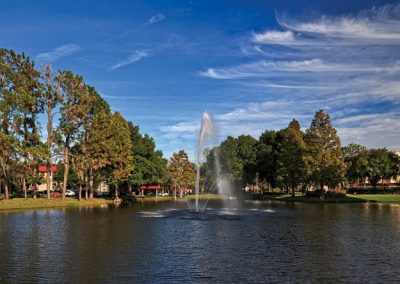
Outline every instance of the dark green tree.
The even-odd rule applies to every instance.
[[[369,176],[367,171],[368,167],[368,151],[366,147],[358,144],[351,143],[343,148],[344,159],[347,169],[346,173],[346,177],[349,182],[359,182],[364,181]]]
[[[261,185],[267,183],[268,187],[271,188],[277,187],[279,183],[278,172],[278,166],[277,161],[279,153],[281,148],[281,144],[283,139],[283,135],[282,131],[267,130],[262,133],[256,146],[256,165],[257,171],[259,175],[259,181]]]
[[[389,179],[395,177],[399,174],[399,157],[393,152],[385,148],[378,149],[372,149],[368,150],[368,156],[367,175],[372,186],[376,187],[379,181],[383,181],[385,179]]]
[[[287,128],[282,131],[282,136],[281,149],[277,156],[278,172],[279,176],[282,178],[283,182],[291,191],[292,196],[295,197],[295,191],[300,184],[305,181],[307,174],[307,168],[305,160],[305,152],[306,146],[302,136],[304,136],[300,129],[300,125],[297,120],[293,119],[289,124]]]
[[[244,166],[238,154],[239,150],[238,145],[238,139],[230,136],[228,136],[219,146],[217,154],[219,157],[220,164],[221,174],[231,182],[235,187],[240,188],[244,185],[242,179],[244,170]]]
[[[238,156],[243,166],[242,181],[242,185],[248,185],[246,184],[254,185],[255,183],[257,170],[256,167],[256,162],[257,158],[256,151],[257,140],[253,137],[249,135],[240,135],[237,140],[238,144]]]
[[[167,160],[163,158],[162,152],[156,149],[156,145],[153,139],[148,134],[142,135],[139,130],[139,126],[134,125],[129,121],[128,126],[130,131],[130,135],[133,147],[133,163],[135,169],[131,177],[131,185],[138,187],[142,185],[147,185],[158,184],[156,185],[164,184],[168,181],[167,166]]]

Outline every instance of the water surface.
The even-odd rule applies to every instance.
[[[363,204],[298,204],[249,202],[236,210],[221,210],[221,204],[209,203],[210,209],[204,218],[195,218],[185,209],[185,203],[138,204],[122,208],[79,208],[0,213],[0,282],[45,282],[54,283],[71,282],[110,283],[267,283],[276,282],[316,283],[353,282],[357,283],[400,282],[400,207],[395,205]]]

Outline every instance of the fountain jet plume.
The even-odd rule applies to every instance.
[[[199,190],[200,168],[201,160],[203,153],[204,149],[204,145],[207,137],[208,137],[214,140],[216,139],[216,134],[214,126],[212,120],[210,116],[207,112],[204,112],[202,116],[201,125],[197,144],[196,161],[196,178],[195,193],[196,197],[195,204],[195,209],[197,213],[199,210]]]

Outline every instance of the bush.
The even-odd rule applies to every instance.
[[[321,190],[319,189],[312,191],[306,191],[305,194],[306,197],[320,197],[321,195]]]
[[[346,193],[342,191],[329,191],[325,192],[325,197],[330,197],[341,198],[346,196]],[[305,197],[320,197],[321,195],[321,190],[319,189],[312,191],[306,191]]]
[[[378,187],[367,186],[363,187],[351,187],[346,190],[347,193],[350,194],[371,194],[390,193],[400,193],[400,187],[398,186],[394,186]]]
[[[326,197],[342,198],[346,196],[346,192],[340,191],[329,191],[327,192],[326,193]]]

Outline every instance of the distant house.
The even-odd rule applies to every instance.
[[[105,182],[103,181],[99,183],[98,183],[94,190],[96,194],[96,195],[100,196],[105,195],[109,195],[110,191],[109,185]]]

